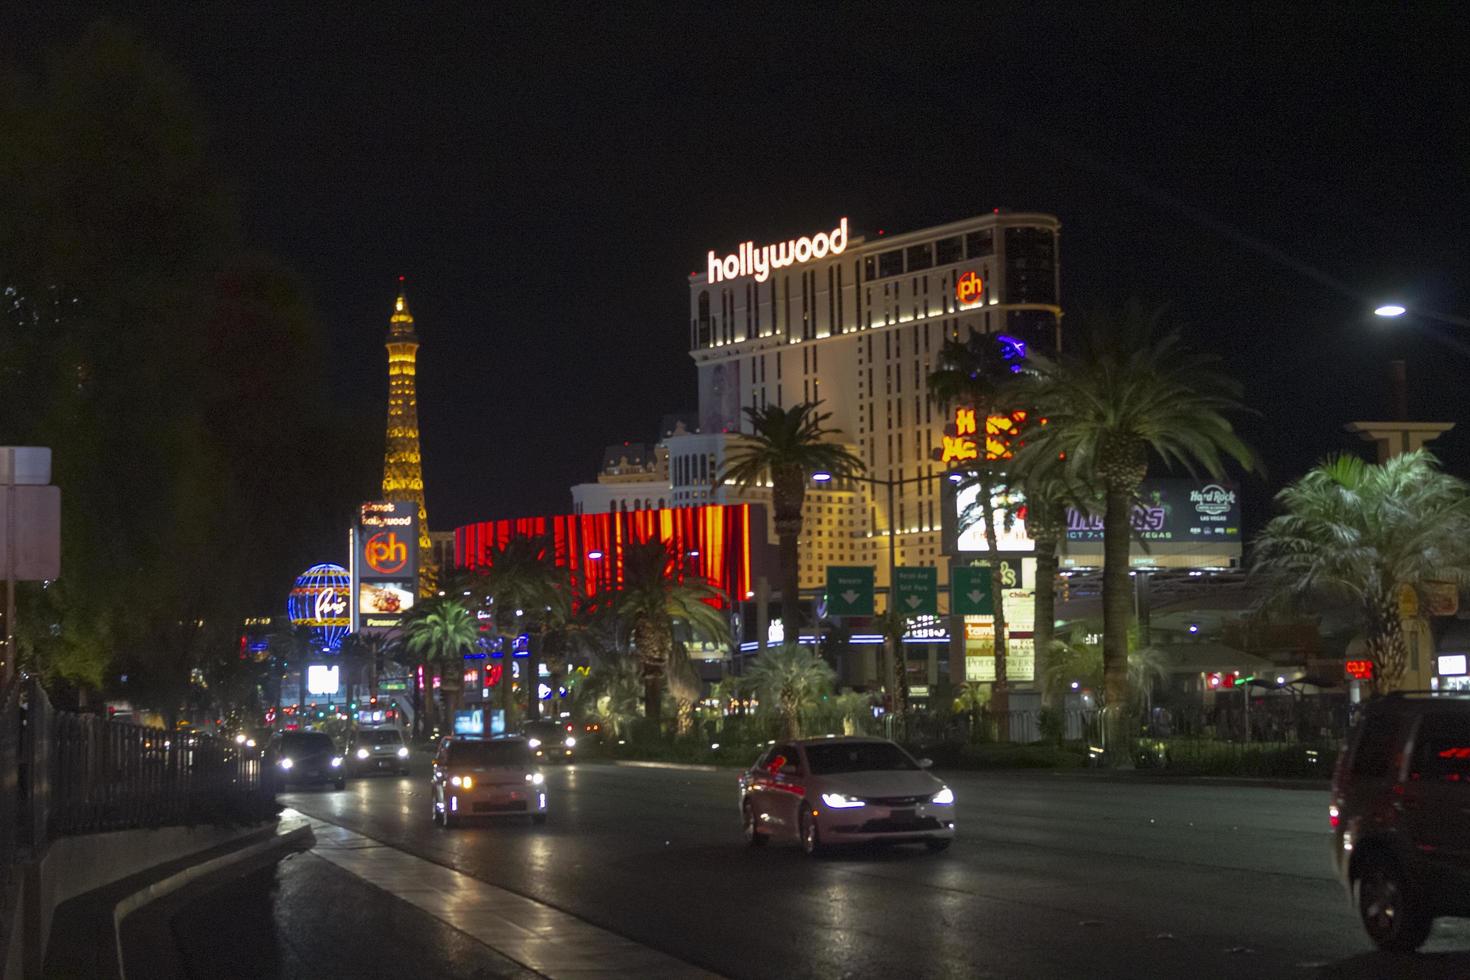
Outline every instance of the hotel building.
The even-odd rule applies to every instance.
[[[746,242],[712,250],[689,282],[691,356],[698,372],[698,416],[662,426],[657,444],[610,447],[597,481],[572,488],[577,513],[738,502],[769,503],[769,494],[714,483],[728,453],[748,426],[743,409],[821,400],[828,423],[866,464],[869,479],[895,483],[891,514],[887,487],[863,482],[811,486],[801,549],[803,590],[823,587],[827,565],[874,565],[880,590],[888,585],[888,534],[894,529],[898,565],[938,565],[942,584],[947,583],[947,562],[941,559],[941,463],[938,458],[949,417],[927,398],[926,379],[945,340],[966,338],[970,330],[1007,335],[1026,347],[1055,352],[1060,342],[1059,221],[1051,214],[996,212],[900,235],[858,234],[844,217],[830,231],[768,247]]]

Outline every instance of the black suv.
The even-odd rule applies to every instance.
[[[1336,766],[1329,815],[1333,833],[1333,855],[1339,877],[1354,902],[1366,932],[1381,949],[1402,952],[1416,950],[1428,937],[1435,916],[1470,916],[1470,697],[1416,692],[1394,693],[1367,705]]]

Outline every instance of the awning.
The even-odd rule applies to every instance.
[[[1277,670],[1277,666],[1268,659],[1215,642],[1204,642],[1154,644],[1155,648],[1163,652],[1167,672],[1171,674],[1181,674],[1227,672],[1263,674]]]

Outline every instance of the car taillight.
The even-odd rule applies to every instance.
[[[1340,812],[1338,807],[1334,804],[1329,806],[1329,816],[1330,826],[1335,829],[1340,824]]]

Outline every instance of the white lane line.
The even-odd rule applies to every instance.
[[[317,842],[314,854],[409,903],[512,960],[553,980],[593,980],[634,976],[655,980],[716,980],[719,976],[617,935],[557,909],[391,847],[340,826],[289,810],[285,813],[310,820]]]

